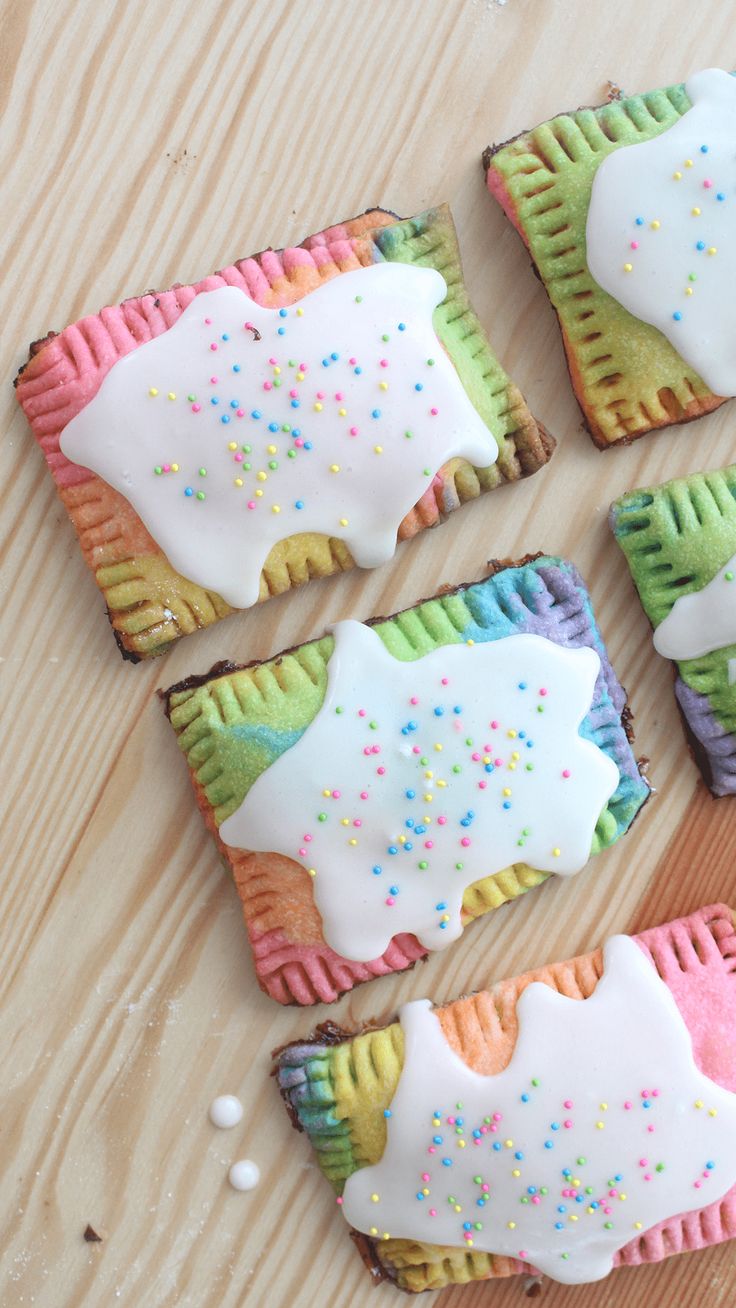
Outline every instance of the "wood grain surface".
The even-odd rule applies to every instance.
[[[328,1010],[282,1010],[260,993],[253,978],[237,899],[196,812],[186,771],[153,690],[225,657],[251,660],[320,633],[331,620],[393,611],[447,584],[480,577],[486,559],[541,549],[573,558],[587,579],[612,659],[632,698],[639,753],[649,756],[656,793],[630,836],[573,880],[553,883],[468,929],[461,943],[412,972],[360,988],[328,1012],[342,1024],[393,1015],[400,1001],[427,994],[438,1002],[525,968],[592,948],[613,931],[644,927],[718,898],[736,902],[735,801],[710,799],[688,755],[674,704],[670,666],[656,656],[624,562],[606,527],[607,504],[628,487],[725,463],[734,456],[734,404],[694,424],[601,454],[580,429],[554,317],[518,238],[484,191],[480,150],[561,109],[602,100],[610,78],[631,92],[667,84],[711,63],[733,67],[732,6],[715,0],[506,0],[11,0],[0,6],[3,405],[2,536],[2,875],[0,879],[0,1205],[2,1308],[169,1308],[373,1308],[407,1302],[393,1286],[372,1287],[304,1140],[292,1130],[268,1074],[271,1048],[305,1034]],[[409,215],[443,198],[454,208],[472,297],[502,359],[561,446],[550,467],[524,484],[495,491],[409,544],[383,569],[322,581],[184,641],[160,663],[123,664],[43,460],[14,405],[10,382],[30,340],[116,298],[198,275],[271,243],[281,245],[377,203]],[[723,1246],[652,1267],[620,1271],[595,1287],[541,1286],[544,1308],[639,1308],[646,1304],[716,1308],[736,1298],[735,1249]],[[443,1292],[442,1308],[522,1305],[530,1286],[520,1278]],[[246,1103],[245,1121],[231,1132],[216,1132],[206,1118],[210,1099],[228,1090]],[[241,1156],[258,1160],[263,1182],[253,1194],[236,1194],[225,1181],[228,1165]],[[105,1238],[84,1243],[87,1222]]]

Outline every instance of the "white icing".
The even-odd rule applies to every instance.
[[[400,1014],[404,1038],[404,1067],[388,1114],[386,1147],[380,1163],[354,1172],[346,1181],[341,1212],[359,1231],[459,1247],[464,1246],[522,1259],[558,1281],[576,1283],[600,1279],[610,1271],[615,1253],[631,1240],[663,1220],[719,1200],[736,1183],[736,1096],[702,1075],[695,1066],[689,1032],[670,991],[634,941],[619,935],[605,945],[605,971],[592,996],[584,1001],[565,998],[542,982],[529,985],[518,1002],[519,1032],[511,1061],[499,1075],[483,1076],[471,1071],[449,1046],[427,999],[403,1005]]]
[[[354,620],[337,624],[324,703],[300,739],[257,778],[237,811],[220,825],[219,834],[227,846],[283,853],[314,872],[314,894],[327,943],[345,958],[364,961],[379,957],[399,932],[413,932],[427,949],[441,949],[462,933],[461,908],[464,890],[478,880],[522,861],[548,873],[573,874],[588,862],[595,823],[619,781],[617,765],[577,731],[591,703],[601,660],[591,648],[567,649],[536,635],[519,635],[482,643],[445,646],[409,663],[393,658],[375,631]]]
[[[261,568],[274,544],[296,533],[317,532],[345,541],[358,565],[371,568],[393,557],[399,523],[430,485],[439,468],[451,457],[462,456],[478,467],[496,460],[499,446],[473,406],[432,327],[433,309],[446,297],[447,285],[437,270],[385,262],[334,277],[287,310],[263,309],[238,288],[226,287],[197,295],[169,330],[114,363],[94,397],[61,433],[61,448],[68,458],[93,470],[127,498],[178,572],[241,608],[257,601]]]
[[[655,627],[653,639],[655,647],[662,656],[680,661],[699,657],[732,644],[736,643],[736,555],[734,555],[707,584],[697,591],[678,596],[666,617]]]
[[[239,1191],[250,1191],[256,1187],[260,1179],[260,1170],[257,1164],[251,1160],[240,1160],[231,1166],[228,1175],[229,1182],[233,1188]]]
[[[241,1102],[236,1096],[227,1094],[216,1097],[210,1106],[209,1115],[212,1124],[221,1129],[230,1129],[241,1121],[243,1114],[243,1106]]]
[[[671,127],[652,140],[619,148],[605,158],[595,175],[586,232],[588,266],[595,280],[636,317],[657,327],[717,395],[736,395],[736,244],[734,240],[736,197],[736,80],[723,71],[709,68],[690,77],[685,86],[693,106]]]

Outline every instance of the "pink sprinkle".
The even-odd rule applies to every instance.
[[[694,1187],[697,1188],[701,1188],[702,1184],[701,1180],[696,1180],[694,1183]]]
[[[296,398],[298,397],[298,393],[297,389],[294,388],[289,391],[289,394],[290,398]]]
[[[248,509],[253,511],[256,507],[256,502],[254,501],[249,501],[247,505]]]
[[[638,249],[639,247],[639,242],[637,241],[632,240],[630,243],[630,248],[634,250]]]
[[[384,359],[380,359],[380,365],[383,369],[384,368],[388,367],[388,360]]]
[[[170,469],[170,464],[167,463],[163,465],[163,469],[164,473],[166,473],[170,472],[171,468]]]
[[[390,896],[386,898],[385,903],[388,906],[393,906],[395,902],[395,899],[391,896]]]
[[[325,397],[325,393],[319,390],[316,394],[318,400],[323,400]]]
[[[426,1172],[422,1174],[422,1179],[425,1183],[430,1181],[430,1174]]]
[[[379,766],[377,769],[377,774],[382,776],[383,775],[384,775],[386,770],[384,766]]]
[[[633,1107],[632,1102],[628,1100],[624,1102],[624,1109],[629,1110]]]
[[[571,773],[569,769],[564,769],[562,773],[562,777],[566,779],[570,777]]]
[[[476,750],[471,756],[472,760],[475,761],[480,761],[481,755]]]
[[[653,1124],[649,1124],[647,1127],[647,1131],[650,1133],[654,1132],[655,1128]]]
[[[610,1189],[608,1193],[610,1197],[615,1198],[616,1198],[618,1193],[616,1189],[612,1188],[613,1189]]]
[[[498,729],[498,725],[499,725],[497,720],[492,720],[490,723],[491,728],[494,730]]]
[[[706,179],[702,182],[705,189],[709,189],[712,188],[713,183],[711,179]]]
[[[569,1100],[565,1100],[563,1106],[568,1110],[573,1108],[573,1101]]]
[[[428,1149],[428,1153],[431,1154],[435,1154],[436,1152],[436,1147],[431,1145]]]
[[[214,352],[218,351],[218,344],[214,342],[210,344],[210,350]]]
[[[493,761],[496,767],[500,767],[503,765],[503,761],[501,758],[497,758]]]
[[[360,792],[360,796],[361,800],[367,800],[368,798],[368,792],[362,791],[364,792]]]
[[[455,1125],[457,1119],[453,1116],[448,1116],[447,1121],[449,1125]]]
[[[460,842],[462,847],[469,847],[471,843],[470,838],[466,837],[463,837]]]
[[[371,749],[371,753],[375,755],[376,754],[380,754],[382,748],[378,745],[373,745]]]
[[[244,324],[244,329],[247,330],[253,330],[253,323],[247,320]]]
[[[303,438],[299,437],[295,439],[295,446],[299,448],[303,447],[304,442]]]
[[[532,1203],[538,1206],[541,1202],[541,1197],[538,1195],[534,1195],[532,1198]]]
[[[647,1165],[648,1160],[645,1158],[640,1158],[639,1162],[639,1166],[642,1167],[646,1167]]]
[[[545,697],[548,693],[546,688],[541,688],[539,692],[539,696]]]
[[[415,745],[412,749],[412,753],[416,755],[421,753],[421,749],[422,748],[417,745]]]
[[[436,1209],[430,1209],[429,1212],[430,1217],[436,1217],[437,1213],[436,1214]]]
[[[204,320],[205,325],[211,325],[212,321],[211,318],[207,317]]]
[[[519,1250],[518,1255],[520,1259],[524,1260],[528,1257],[527,1251],[523,1250]]]
[[[569,1119],[566,1119],[563,1124],[566,1129],[572,1129],[573,1125],[573,1121]]]
[[[307,853],[307,852],[306,848],[301,848],[300,847],[299,852],[300,857],[305,857]]]
[[[498,1130],[498,1125],[494,1123],[490,1125],[489,1130],[492,1132],[497,1132]]]
[[[332,795],[333,799],[338,800],[341,796],[341,792],[338,790],[333,790]]]
[[[340,403],[343,399],[343,393],[339,392],[335,392],[335,400]]]
[[[192,411],[196,413],[200,412],[202,406],[198,403],[194,403],[191,407],[192,407]]]
[[[419,700],[417,696],[412,696],[410,699],[410,703],[413,705],[417,705],[419,702]]]
[[[244,415],[244,410],[241,408],[237,408],[236,413],[237,417],[242,418]]]
[[[362,820],[360,819],[355,819],[353,822],[353,826],[356,828],[360,828],[362,825]]]
[[[269,360],[269,364],[273,366],[277,366],[277,359],[274,357],[270,357]]]
[[[648,1089],[644,1089],[640,1092],[642,1098],[649,1098],[650,1093]]]
[[[358,435],[359,431],[358,427],[352,426],[350,429],[350,435],[354,437]]]
[[[336,1201],[337,1205],[341,1205],[343,1204],[343,1200],[342,1196],[337,1196]]]
[[[308,371],[308,365],[305,363],[300,363],[299,366],[299,371],[304,372]]]
[[[238,462],[242,462],[244,457],[242,453],[239,452],[234,455],[234,461]]]
[[[312,834],[305,834],[303,838],[306,843],[307,843],[311,842],[312,838]]]
[[[436,820],[438,821],[438,825],[443,826],[446,824],[447,820],[446,816],[442,815]]]
[[[430,409],[430,414],[433,416],[437,416],[439,411],[436,407],[434,407]]]
[[[651,1097],[655,1097],[655,1098],[659,1096],[659,1090],[654,1088],[651,1092]]]
[[[348,362],[352,365],[354,365],[357,363],[357,359],[354,357],[350,357]]]
[[[370,756],[372,752],[372,750],[370,746],[365,746],[363,750],[364,755],[366,756]]]
[[[484,1193],[488,1193],[490,1189],[489,1184],[487,1183],[483,1183],[481,1187],[481,1189]]]
[[[478,788],[483,789],[487,788],[487,782],[484,780],[482,780],[478,782]]]
[[[424,847],[431,850],[433,847],[434,842],[431,839],[424,842]]]
[[[213,384],[217,384],[218,380],[217,376],[214,375],[210,377],[210,382]]]
[[[502,1119],[502,1114],[498,1112],[493,1114],[493,1121],[496,1122],[500,1122]]]
[[[272,389],[273,389],[272,384],[270,381],[265,381],[263,384],[263,389],[268,392]]]
[[[362,709],[358,711],[358,715],[361,717],[365,717],[366,715],[366,709]]]
[[[449,680],[446,676],[441,679],[441,683],[444,687],[445,686],[449,684]]]

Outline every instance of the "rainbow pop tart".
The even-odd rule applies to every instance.
[[[625,696],[608,661],[581,578],[567,562],[540,556],[373,624],[343,621],[326,637],[257,666],[219,669],[166,691],[167,710],[187,758],[199,805],[239,888],[261,988],[282,1003],[330,1002],[362,980],[402,968],[457,939],[467,922],[542,882],[549,874],[572,875],[626,831],[648,795],[624,729]]]
[[[676,664],[675,693],[696,762],[714,795],[736,794],[736,464],[724,469],[694,474],[653,487],[633,490],[614,503],[610,512],[613,532],[626,557],[643,606],[654,629],[653,642],[658,652]]]
[[[483,155],[488,187],[523,237],[559,318],[573,385],[593,440],[601,447],[633,440],[650,430],[701,416],[736,393],[736,321],[731,290],[736,274],[733,209],[736,202],[736,159],[732,148],[736,124],[736,79],[719,69],[696,72],[683,84],[560,116],[499,146],[489,147]]]
[[[196,284],[127,301],[36,343],[17,381],[17,396],[43,449],[101,591],[121,650],[134,659],[159,654],[178,637],[309,579],[351,567],[375,567],[391,558],[397,544],[480,492],[534,472],[547,461],[554,447],[493,355],[467,298],[451,215],[443,206],[404,222],[379,209],[308,239],[299,247],[248,258]]]
[[[656,1262],[674,1252],[698,1249],[736,1236],[736,935],[731,909],[718,904],[642,934],[609,938],[602,951],[537,970],[433,1011],[428,999],[403,1004],[396,1023],[354,1035],[333,1027],[276,1054],[277,1081],[295,1127],[306,1132],[372,1275],[412,1292],[531,1271],[571,1284],[600,1280],[615,1266]]]

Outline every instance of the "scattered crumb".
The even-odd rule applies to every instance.
[[[524,1292],[527,1297],[532,1298],[539,1297],[542,1292],[542,1278],[538,1276],[536,1277],[529,1277],[525,1279],[524,1286]]]
[[[620,86],[615,82],[609,79],[605,84],[607,102],[612,102],[622,100],[624,93]]]
[[[102,1242],[103,1236],[101,1235],[88,1223],[83,1234],[84,1241],[89,1243],[98,1242]]]

